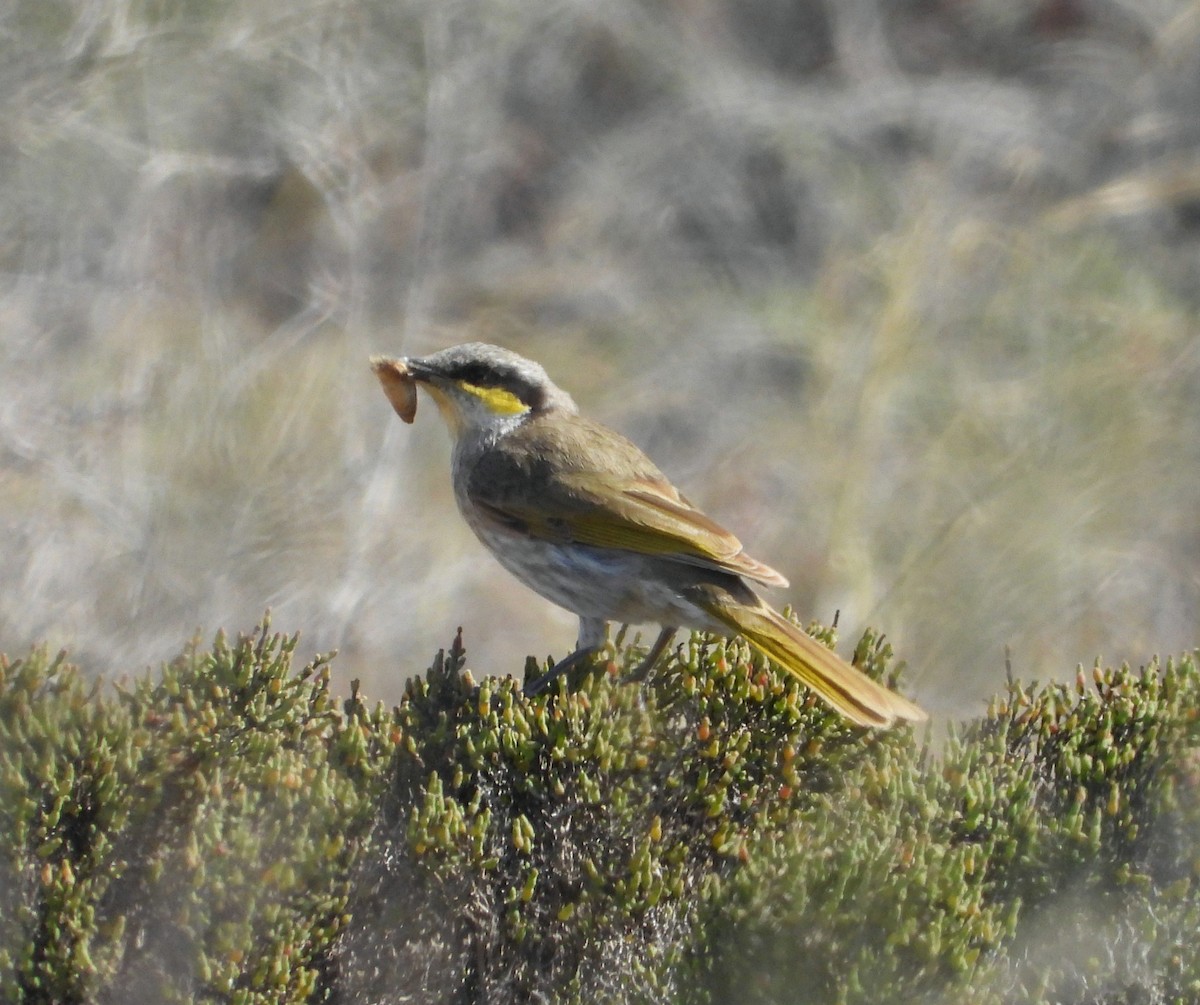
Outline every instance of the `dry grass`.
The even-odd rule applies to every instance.
[[[538,357],[589,411],[637,438],[698,499],[793,580],[796,608],[826,621],[840,608],[845,638],[871,623],[891,636],[925,702],[960,712],[997,688],[1007,644],[1021,673],[1038,676],[1095,656],[1140,659],[1195,643],[1200,357],[1195,348],[1197,251],[1188,186],[1152,186],[1114,219],[1104,185],[1194,157],[1188,95],[1199,57],[1176,39],[1194,21],[1194,2],[1052,31],[1031,21],[969,19],[922,27],[876,11],[897,65],[852,58],[853,38],[835,22],[825,56],[802,68],[765,57],[772,27],[717,3],[703,22],[684,10],[614,0],[585,15],[563,5],[534,14],[512,5],[323,2],[278,12],[268,4],[26,5],[0,19],[0,174],[0,647],[17,651],[39,638],[73,645],[87,664],[155,663],[197,627],[249,625],[268,604],[316,650],[343,647],[337,669],[385,697],[462,623],[482,671],[515,672],[526,653],[562,653],[573,639],[573,620],[512,585],[462,528],[448,494],[446,442],[429,408],[403,429],[373,384],[367,354],[413,352],[472,337],[499,341]]]

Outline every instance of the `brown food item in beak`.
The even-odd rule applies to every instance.
[[[403,360],[379,355],[370,357],[371,367],[378,378],[389,401],[396,412],[403,421],[410,424],[414,421],[417,405],[417,393],[416,382]]]

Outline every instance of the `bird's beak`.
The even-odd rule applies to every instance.
[[[372,356],[369,362],[394,409],[404,422],[413,423],[417,405],[417,385],[421,385],[432,397],[453,435],[457,436],[463,425],[462,417],[451,395],[447,393],[444,379],[440,373],[420,358]]]
[[[430,366],[423,358],[405,357],[400,360],[406,369],[414,401],[415,412],[416,385],[420,384],[430,395],[454,436],[462,430],[463,421],[458,408],[446,388],[446,378],[435,368]]]
[[[408,373],[413,379],[427,384],[439,375],[422,359],[410,357],[403,357],[399,360],[406,368]]]

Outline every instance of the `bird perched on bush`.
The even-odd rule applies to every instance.
[[[798,678],[847,719],[864,726],[888,726],[898,719],[917,721],[927,718],[918,706],[876,682],[805,633],[761,599],[750,585],[787,586],[783,575],[746,554],[737,538],[686,500],[640,449],[615,431],[581,416],[571,396],[553,383],[539,364],[495,345],[468,342],[422,358],[372,357],[371,363],[397,413],[408,423],[415,417],[418,387],[431,394],[453,435],[452,479],[457,504],[468,525],[507,570],[546,599],[579,615],[577,650],[527,687],[534,693],[604,644],[607,622],[658,623],[663,628],[641,669],[648,671],[681,627],[742,636],[756,649]]]

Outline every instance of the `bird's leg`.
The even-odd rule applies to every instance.
[[[598,652],[604,644],[606,632],[606,622],[602,619],[581,617],[576,650],[557,663],[543,675],[527,683],[524,688],[525,696],[533,696],[543,692],[562,675],[567,673]]]
[[[644,659],[628,676],[629,680],[637,682],[644,681],[656,663],[673,639],[679,628],[673,626],[663,626],[658,637]]]

